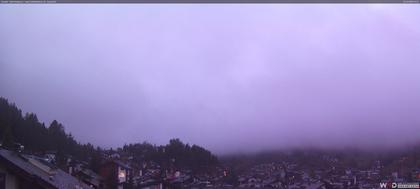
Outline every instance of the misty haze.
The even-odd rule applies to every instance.
[[[2,149],[0,156],[13,163],[13,154],[18,153],[27,159],[45,157],[72,179],[82,187],[107,188],[221,188],[225,187],[254,188],[334,188],[380,188],[380,182],[418,182],[420,178],[420,39],[419,9],[413,6],[369,4],[363,5],[215,5],[174,5],[162,4],[158,5],[114,5],[18,6],[8,5],[0,7],[0,115]],[[99,181],[84,181],[75,167],[79,161]],[[118,181],[114,181],[103,166],[117,163],[125,173],[118,172]],[[9,170],[0,160],[0,189],[2,189],[2,170]],[[143,178],[151,170],[158,170],[159,176]],[[357,171],[371,171],[367,176],[360,176]],[[334,174],[348,176],[348,181],[340,177],[336,180]],[[169,175],[188,180],[169,180]],[[253,176],[260,171],[269,176]],[[68,188],[51,183],[52,188]],[[281,170],[276,178],[274,170]]]

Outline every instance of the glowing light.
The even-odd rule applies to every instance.
[[[119,172],[118,177],[121,178],[125,178],[126,174],[125,176],[125,172],[121,172],[123,171]]]

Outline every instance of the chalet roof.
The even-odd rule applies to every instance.
[[[44,185],[59,189],[85,189],[89,188],[88,186],[78,180],[74,177],[48,163],[43,161],[35,156],[30,155],[26,155],[19,153],[3,149],[0,149],[0,163],[5,164],[9,169],[13,168],[12,172],[15,171],[20,174],[31,179],[35,179]]]
[[[96,186],[99,186],[100,184],[101,179],[102,181],[102,177],[91,170],[89,169],[83,169],[82,168],[81,173],[89,177],[84,180]]]
[[[131,167],[127,164],[119,160],[114,160],[111,162],[115,163],[121,167],[125,168],[126,169],[131,169]]]

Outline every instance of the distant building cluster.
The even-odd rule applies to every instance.
[[[114,152],[101,154],[105,160],[96,172],[88,168],[88,163],[68,157],[66,167],[56,167],[56,152],[52,151],[39,155],[26,154],[21,152],[20,147],[15,150],[8,150],[0,148],[0,189],[105,189],[152,189],[205,188],[238,188],[242,189],[257,188],[302,189],[370,189],[379,188],[379,183],[400,182],[420,182],[420,168],[388,170],[389,174],[385,174],[384,167],[380,160],[376,160],[365,169],[358,169],[351,166],[346,166],[336,157],[324,155],[320,158],[327,164],[313,167],[305,167],[294,162],[284,160],[276,162],[255,164],[240,172],[220,166],[214,167],[206,173],[198,173],[188,169],[176,167],[172,165],[164,167],[153,161],[136,162],[134,157]],[[403,163],[407,158],[401,157],[397,162]],[[176,163],[176,158],[171,160]]]
[[[337,166],[339,160],[333,157],[328,157],[323,157],[330,163],[325,167],[318,167],[310,169],[302,167],[297,164],[288,162],[276,163],[269,163],[256,165],[244,173],[240,175],[238,180],[239,182],[238,188],[270,188],[293,189],[373,189],[380,188],[380,183],[388,183],[395,182],[399,183],[408,182],[408,183],[412,182],[416,183],[420,182],[420,168],[403,169],[399,168],[391,172],[391,174],[383,175],[383,170],[384,168],[379,160],[375,161],[375,163],[366,169],[358,169],[353,167]]]

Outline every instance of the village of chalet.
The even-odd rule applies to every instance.
[[[391,171],[389,175],[383,176],[384,167],[379,159],[365,169],[358,169],[350,167],[343,167],[338,158],[326,155],[319,157],[326,165],[310,169],[300,166],[294,162],[285,160],[277,162],[254,164],[245,169],[235,173],[232,167],[220,164],[211,168],[207,171],[198,173],[188,169],[175,167],[177,159],[171,159],[171,164],[163,166],[153,161],[136,161],[134,157],[117,151],[103,151],[103,159],[97,172],[88,168],[88,163],[74,159],[70,156],[66,158],[66,168],[58,168],[55,164],[56,152],[52,151],[42,154],[30,154],[24,153],[24,147],[18,144],[12,149],[0,148],[0,168],[1,178],[7,189],[22,188],[41,189],[45,188],[58,189],[83,189],[87,188],[104,189],[142,189],[185,188],[251,188],[318,189],[342,188],[346,189],[355,188],[379,188],[379,182],[407,182],[420,181],[420,168],[405,168],[401,167],[397,170]],[[407,158],[402,157],[398,161],[402,167]]]

